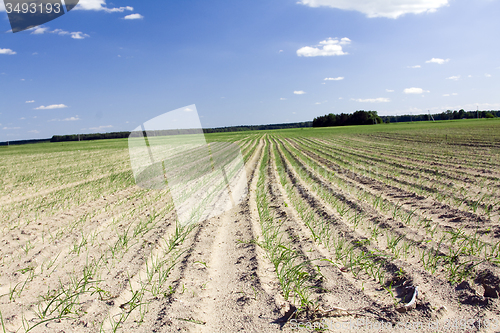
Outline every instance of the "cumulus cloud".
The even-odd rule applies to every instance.
[[[348,38],[343,38],[339,40],[338,38],[331,38],[322,41],[317,45],[313,46],[309,46],[303,47],[297,50],[297,55],[306,57],[327,56],[337,56],[345,55],[349,54],[343,51],[343,46],[349,45],[352,41]]]
[[[36,110],[44,110],[59,109],[65,108],[69,107],[63,104],[53,104],[55,105],[43,106],[37,107]]]
[[[103,126],[88,128],[91,130],[100,130],[114,127],[111,125],[106,125],[108,126]]]
[[[450,61],[450,59],[433,58],[430,60],[426,61],[426,63],[434,63],[439,64],[441,65]]]
[[[447,78],[447,79],[457,81],[459,80],[461,76],[459,75],[457,76],[452,76]]]
[[[5,48],[4,50],[4,48],[0,48],[0,54],[11,55],[15,55],[16,53],[16,52],[10,49]]]
[[[78,5],[75,8],[75,10],[85,10],[104,11],[110,13],[115,12],[134,11],[133,7],[127,6],[126,7],[110,8],[106,7],[106,1],[104,0],[80,0]]]
[[[294,91],[294,94],[298,95],[302,95],[307,93],[301,90],[299,91]]]
[[[360,12],[371,18],[378,17],[383,17],[395,19],[406,14],[417,14],[434,12],[441,7],[448,5],[449,0],[359,0],[355,1],[351,0],[301,0],[297,3],[313,7],[319,7],[321,6],[335,8],[343,10],[351,10]]]
[[[385,103],[390,102],[390,99],[388,98],[374,98],[370,99],[351,99],[358,102],[367,103]]]
[[[71,32],[60,29],[56,29],[52,31],[47,27],[36,27],[31,34],[39,35],[47,33],[56,34],[63,36],[69,35],[74,39],[84,39],[90,36],[81,32]]]
[[[326,78],[323,80],[328,81],[339,81],[344,79],[344,77],[338,77],[336,78]]]
[[[423,94],[424,92],[428,92],[430,91],[425,91],[421,88],[411,87],[413,88],[408,88],[404,89],[404,93],[407,94]]]
[[[88,37],[90,37],[90,36],[81,32],[70,32],[71,38],[76,39],[84,39]]]
[[[142,19],[145,17],[140,14],[136,13],[137,14],[131,14],[124,17],[124,19],[129,20],[133,20]]]

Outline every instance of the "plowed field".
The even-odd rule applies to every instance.
[[[415,125],[392,124],[340,129],[314,129],[235,133],[207,136],[208,141],[232,141],[240,146],[245,163],[249,191],[242,203],[220,215],[184,228],[176,222],[176,212],[168,190],[146,190],[135,186],[125,140],[30,145],[0,149],[0,326],[4,332],[285,332],[322,330],[380,332],[404,326],[412,331],[500,331],[500,241],[500,122],[494,120]]]

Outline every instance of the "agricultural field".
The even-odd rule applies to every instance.
[[[241,203],[226,212],[192,225],[180,225],[169,189],[151,191],[137,186],[131,169],[127,139],[0,147],[0,332],[286,332],[333,331],[334,323],[358,322],[357,332],[387,332],[390,325],[422,323],[415,331],[500,331],[494,321],[500,318],[500,125],[499,119],[416,123],[405,123],[333,128],[241,132],[205,135],[209,142],[230,142],[239,145],[246,169],[248,193]],[[431,325],[448,323],[446,328]]]

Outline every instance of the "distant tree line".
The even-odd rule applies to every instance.
[[[109,139],[128,138],[131,132],[114,132],[110,133],[106,133],[86,134],[59,135],[54,135],[50,140],[50,142],[58,142],[77,141],[100,140],[105,139]]]
[[[435,114],[406,115],[390,116],[382,116],[383,121],[387,123],[390,122],[404,122],[419,121],[442,120],[464,119],[485,118],[493,118],[500,117],[500,111],[466,111],[462,109],[457,111],[448,110],[444,112]]]
[[[314,118],[313,123],[313,127],[345,126],[350,125],[361,125],[378,124],[383,122],[382,118],[378,116],[377,111],[367,111],[361,110],[355,112],[351,114],[341,113],[340,115],[336,115],[331,113],[327,115]]]
[[[34,139],[30,140],[22,140],[12,141],[0,142],[0,146],[16,145],[33,144],[37,143],[50,142],[50,139]]]
[[[289,123],[279,124],[259,125],[237,126],[203,129],[203,133],[237,132],[242,131],[267,130],[278,129],[299,128],[312,127],[312,122]],[[92,140],[113,139],[128,138],[132,132],[113,132],[111,133],[83,134],[61,135],[54,135],[49,142],[85,141]],[[149,131],[147,132],[149,136],[157,136],[172,135],[201,133],[199,129],[183,129],[181,130],[161,130]],[[137,135],[141,135],[139,132]]]
[[[226,127],[216,128],[203,129],[204,133],[209,133],[232,132],[244,131],[267,130],[283,129],[300,128],[305,128],[313,126],[313,122],[309,121],[310,122],[287,123],[277,124],[259,125],[237,126]]]

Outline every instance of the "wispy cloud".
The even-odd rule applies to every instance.
[[[492,75],[490,74],[485,74],[485,77],[492,77]]]
[[[36,100],[32,100],[30,101],[26,101],[26,103],[34,103],[35,101]]]
[[[387,92],[391,93],[394,92],[394,90],[388,89],[386,89],[386,93]]]
[[[303,47],[297,50],[297,55],[303,57],[330,56],[337,56],[345,55],[349,54],[343,51],[343,46],[349,45],[352,41],[348,38],[343,38],[339,40],[338,38],[331,38],[322,41],[317,45],[313,46],[309,46]]]
[[[281,98],[279,99],[283,101],[284,100],[288,100],[285,98]]]
[[[10,49],[4,48],[0,48],[0,54],[9,55],[15,55],[16,53],[16,52]]]
[[[433,58],[430,60],[426,61],[426,63],[435,63],[441,65],[450,61],[450,59]]]
[[[449,80],[459,81],[458,80],[462,77],[459,75],[457,76],[453,76],[446,78]]]
[[[40,35],[47,33],[55,34],[63,36],[69,35],[71,38],[76,39],[84,39],[90,37],[88,34],[85,34],[81,32],[71,32],[60,29],[56,29],[52,31],[47,27],[36,27],[31,33],[31,34]]]
[[[60,119],[58,118],[49,120],[49,122],[54,122],[58,121],[61,122],[65,121],[63,122],[73,121],[77,121],[81,120],[78,115],[77,115],[73,117],[69,117],[64,119]]]
[[[388,98],[370,98],[366,99],[352,99],[353,101],[365,103],[385,103],[390,102],[392,101]]]
[[[328,81],[337,81],[344,80],[344,77],[338,77],[336,78],[326,78],[323,80]]]
[[[37,130],[30,130],[32,131],[28,131],[28,133],[32,133],[36,134],[41,133]]]
[[[371,18],[378,17],[383,17],[395,19],[406,14],[412,14],[429,13],[434,12],[441,7],[448,5],[448,0],[372,0],[352,1],[346,0],[301,0],[297,3],[313,7],[318,7],[322,6],[335,8],[343,10],[352,10],[360,12]]]
[[[140,14],[136,13],[137,14],[131,14],[124,17],[124,19],[129,20],[133,20],[142,19],[145,17]]]
[[[457,93],[454,93],[450,94],[443,94],[443,97],[457,96],[459,94]]]
[[[34,109],[37,110],[44,110],[59,109],[65,108],[69,107],[63,104],[55,104],[53,105],[45,106],[41,106]]]
[[[421,65],[416,65],[412,66],[408,66],[408,68],[414,69],[421,68]]]
[[[113,128],[113,126],[111,125],[106,125],[108,126],[103,126],[88,128],[91,130],[101,130],[109,128]]]
[[[294,91],[294,94],[298,95],[302,95],[307,93],[301,90],[299,91]]]
[[[3,127],[3,130],[16,130],[20,129],[20,127]]]

